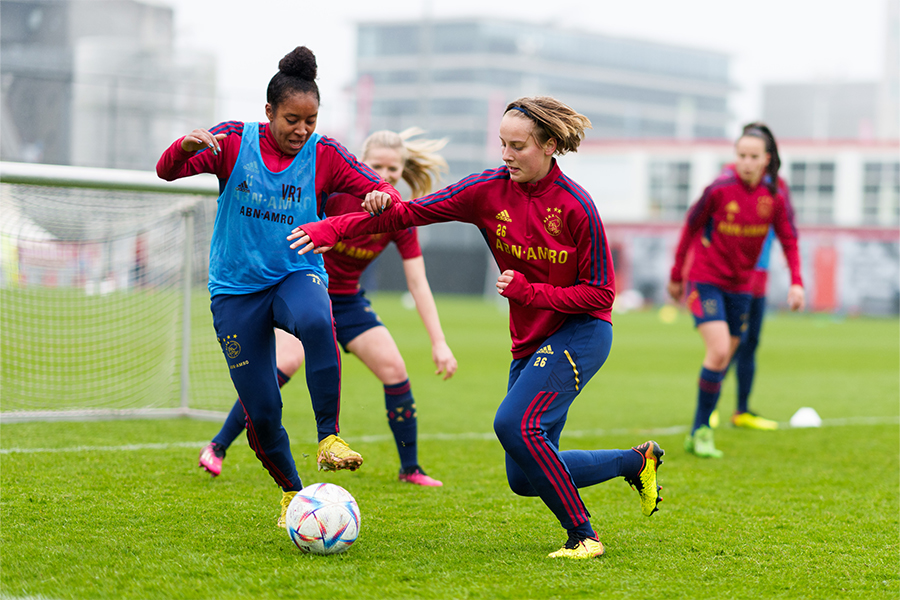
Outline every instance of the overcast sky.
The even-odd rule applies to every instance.
[[[541,23],[554,22],[560,26],[617,36],[677,44],[728,53],[732,57],[730,78],[739,90],[733,94],[730,108],[736,117],[733,127],[760,117],[762,83],[825,81],[860,81],[880,79],[885,65],[886,3],[900,0],[852,0],[836,3],[813,0],[756,0],[740,2],[725,0],[570,0],[499,2],[488,0],[220,0],[156,0],[174,7],[178,47],[214,53],[217,57],[219,80],[218,120],[234,119],[248,121],[264,119],[265,88],[282,56],[299,44],[309,46],[317,55],[322,106],[319,131],[340,137],[350,126],[347,87],[353,82],[355,49],[354,24],[357,20],[391,20],[418,19],[429,10],[434,18],[480,16]]]

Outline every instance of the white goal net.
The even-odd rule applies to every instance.
[[[235,393],[213,331],[206,286],[210,234],[215,214],[217,187],[214,178],[170,183],[159,180],[154,173],[0,162],[0,421],[188,416],[221,419],[234,402]]]

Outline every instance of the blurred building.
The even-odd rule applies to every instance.
[[[900,140],[900,17],[900,0],[885,0],[885,41],[882,78],[875,81],[849,82],[797,82],[765,85],[763,91],[763,118],[779,139],[828,140]]]
[[[431,135],[450,139],[445,155],[449,162],[451,182],[499,163],[498,124],[507,103],[521,96],[550,95],[562,100],[592,120],[587,139],[724,139],[729,122],[728,95],[734,89],[729,79],[729,56],[723,53],[563,29],[545,25],[477,19],[403,22],[367,22],[358,24],[357,67],[357,126],[360,136],[377,129],[401,130],[414,125],[427,129]]]
[[[666,139],[671,140],[724,139],[729,122],[728,95],[734,88],[729,78],[730,57],[723,53],[518,22],[477,19],[358,23],[356,104],[356,147],[369,132],[381,129],[400,131],[413,125],[428,130],[428,137],[446,137],[450,141],[443,153],[451,166],[445,184],[500,164],[497,133],[505,105],[521,96],[552,95],[589,117],[594,127],[587,132],[587,140],[622,139]],[[493,263],[476,229],[455,223],[419,229],[429,270],[443,274],[432,286],[438,291],[478,293],[493,288]],[[381,287],[404,287],[398,266],[376,268]],[[382,263],[399,259],[388,256]]]
[[[734,157],[733,141],[704,141],[684,142],[674,141],[620,141],[583,143],[578,152],[559,158],[561,167],[591,194],[598,206],[605,223],[626,222],[681,222],[689,206],[701,196],[703,190]],[[835,141],[827,142],[788,140],[779,140],[779,152],[782,162],[780,174],[790,185],[793,204],[798,224],[849,227],[867,226],[894,228],[900,227],[900,141]]]
[[[854,83],[797,83],[764,85],[763,94],[763,119],[780,138],[816,140],[842,139],[846,140],[859,139],[869,140],[889,137],[879,120],[880,100],[880,82],[858,82]]]
[[[162,149],[195,124],[213,121],[215,90],[215,69],[212,55],[179,55],[174,50],[173,9],[134,0],[0,0],[0,78],[2,82],[0,160],[147,170],[153,169]]]

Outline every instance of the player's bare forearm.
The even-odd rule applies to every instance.
[[[436,367],[436,374],[444,373],[445,380],[453,376],[457,368],[457,362],[446,342],[445,336],[441,326],[438,312],[434,298],[427,280],[423,256],[404,260],[403,264],[409,291],[415,302],[417,311],[429,336],[432,346],[432,357]]]
[[[670,281],[667,286],[667,291],[671,298],[677,302],[681,301],[684,291],[684,286],[683,282],[679,281]]]
[[[793,311],[799,311],[804,309],[805,305],[805,289],[800,285],[795,284],[790,286],[788,293],[788,302],[789,308]]]

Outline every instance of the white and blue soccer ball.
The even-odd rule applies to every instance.
[[[323,555],[341,553],[351,546],[357,539],[360,529],[360,512],[357,503],[351,494],[341,487],[330,483],[317,483],[306,487],[297,493],[288,507],[286,514],[286,529],[292,541],[302,552]]]

